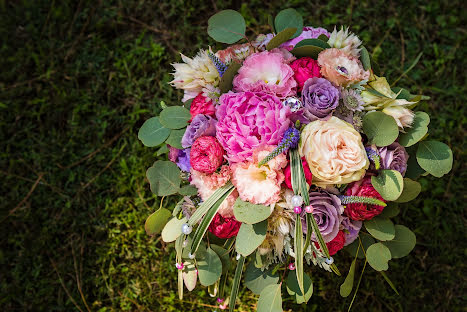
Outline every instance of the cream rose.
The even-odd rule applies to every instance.
[[[327,121],[318,120],[310,123],[304,128],[301,134],[299,149],[300,156],[305,156],[313,176],[313,183],[323,187],[327,185],[344,184],[359,180],[364,176],[366,170],[369,166],[369,162],[362,141],[360,134],[349,124],[338,118],[333,116]]]

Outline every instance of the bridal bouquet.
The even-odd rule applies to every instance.
[[[282,311],[282,289],[300,303],[307,302],[314,292],[310,271],[322,269],[341,276],[344,267],[338,263],[344,248],[355,258],[342,278],[340,293],[344,298],[352,293],[357,260],[363,262],[362,275],[367,265],[379,272],[393,289],[398,292],[385,273],[389,261],[407,256],[417,243],[414,233],[404,225],[395,225],[391,219],[399,213],[398,204],[414,200],[422,189],[416,179],[421,175],[440,177],[449,172],[452,166],[452,153],[448,145],[427,139],[429,114],[414,110],[418,102],[429,98],[389,84],[386,78],[377,75],[377,67],[359,38],[347,28],[336,28],[331,32],[322,28],[304,27],[302,17],[293,9],[286,9],[270,20],[271,33],[251,39],[245,35],[245,21],[238,12],[231,10],[220,11],[209,19],[208,34],[216,41],[230,45],[221,50],[204,49],[193,58],[181,55],[183,63],[175,63],[172,86],[184,92],[183,105],[163,105],[160,115],[147,120],[140,129],[139,137],[145,146],[154,147],[165,143],[157,152],[157,156],[168,153],[168,161],[158,160],[146,171],[152,192],[159,197],[180,194],[184,197],[172,210],[162,206],[148,218],[145,225],[148,235],[161,234],[164,242],[175,242],[179,295],[183,295],[184,286],[189,292],[200,282],[218,302],[220,308],[233,311],[243,274],[243,285],[259,296],[257,311]]]

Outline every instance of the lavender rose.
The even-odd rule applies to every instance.
[[[217,120],[216,120],[209,116],[201,114],[197,114],[192,121],[188,126],[182,139],[181,142],[182,147],[187,148],[191,146],[198,137],[205,136],[215,136],[216,132],[216,126]]]
[[[338,89],[331,84],[327,79],[314,77],[307,80],[303,86],[302,95],[302,100],[304,107],[303,113],[305,117],[311,121],[319,119],[326,120],[332,115],[332,112],[339,104],[340,93]]]
[[[333,240],[337,235],[339,231],[339,227],[341,223],[343,210],[340,199],[336,195],[323,191],[318,191],[309,193],[310,204],[313,208],[312,214],[315,219],[324,241],[327,243]],[[311,240],[316,242],[318,240],[314,232],[311,236]],[[307,213],[306,212],[302,212],[303,216]],[[305,230],[306,224],[304,228]]]
[[[360,230],[362,226],[362,221],[352,220],[346,216],[344,216],[342,221],[341,224],[342,229],[344,230],[345,240],[344,246],[346,246],[352,243],[358,236]]]
[[[386,169],[395,170],[400,172],[403,177],[407,169],[407,161],[409,156],[404,147],[399,144],[399,143],[395,142],[388,146],[378,148],[377,151],[381,159],[381,165],[382,169]]]

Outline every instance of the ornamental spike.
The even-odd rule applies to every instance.
[[[380,157],[377,152],[372,149],[373,148],[367,147],[365,149],[368,157],[375,165],[375,169],[378,170],[380,169]]]
[[[293,127],[292,127],[288,129],[287,129],[284,134],[282,139],[278,146],[267,156],[262,160],[259,162],[258,167],[260,167],[268,162],[280,154],[291,148],[295,148],[298,146],[298,142],[300,137],[300,133],[299,130],[298,130]]]
[[[228,66],[223,63],[214,53],[210,52],[208,52],[208,56],[211,60],[215,66],[219,73],[219,76],[222,77]]]
[[[344,205],[357,203],[361,203],[386,207],[386,203],[378,199],[370,197],[355,196],[351,196],[342,195],[338,196],[341,201],[341,203]]]

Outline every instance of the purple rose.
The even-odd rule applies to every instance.
[[[188,126],[183,137],[181,141],[181,145],[185,148],[189,147],[193,144],[196,139],[202,136],[215,136],[216,132],[216,126],[217,120],[216,120],[209,116],[201,114],[197,114],[192,121]]]
[[[386,169],[395,170],[400,172],[403,177],[407,169],[407,161],[409,156],[404,147],[399,144],[399,143],[395,142],[388,146],[378,148],[377,151],[381,159],[381,165],[382,169]]]
[[[362,226],[362,221],[354,220],[352,220],[346,216],[344,216],[341,225],[344,231],[345,239],[344,247],[352,243],[358,236],[360,230]]]
[[[333,111],[339,104],[340,93],[338,89],[331,84],[327,79],[314,77],[307,80],[303,86],[302,95],[302,100],[304,107],[303,112],[305,117],[311,121],[322,119],[326,120],[331,117]]]
[[[327,243],[333,240],[337,235],[339,231],[339,227],[341,223],[343,210],[340,199],[336,195],[323,191],[318,191],[309,193],[310,204],[313,208],[312,214],[315,219],[324,241]],[[311,240],[316,242],[318,240],[314,232],[311,236]],[[306,224],[303,231],[306,233]],[[303,216],[307,213],[302,211]]]
[[[319,37],[319,36],[323,34],[327,36],[329,38],[330,34],[326,29],[322,28],[314,28],[309,26],[305,26],[303,29],[302,33],[297,37],[287,41],[283,43],[280,47],[285,48],[289,50],[293,49],[294,46],[301,41],[307,39],[315,39]]]

